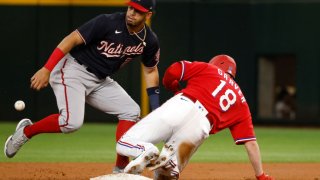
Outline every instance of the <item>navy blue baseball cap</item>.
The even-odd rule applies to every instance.
[[[128,5],[142,12],[148,12],[152,11],[151,12],[155,10],[155,0],[130,0],[128,3]]]

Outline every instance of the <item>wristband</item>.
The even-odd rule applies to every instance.
[[[56,65],[65,55],[62,51],[62,50],[57,47],[57,49],[56,47],[52,53],[44,66],[46,68],[50,71],[54,70],[53,69]]]
[[[150,105],[152,111],[159,107],[160,105],[159,101],[159,97],[160,91],[158,85],[157,87],[153,87],[147,88],[147,93],[149,97],[149,101]]]

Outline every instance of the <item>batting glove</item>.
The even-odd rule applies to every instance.
[[[264,173],[260,174],[262,175],[256,176],[256,179],[258,180],[276,180],[274,178]]]

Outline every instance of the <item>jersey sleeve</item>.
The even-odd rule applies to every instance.
[[[78,28],[77,27],[77,32],[78,32],[83,40],[84,40],[85,44],[87,44],[97,39],[99,39],[103,37],[108,31],[108,27],[110,27],[113,25],[110,25],[111,15],[107,14],[101,14],[103,15],[99,15],[92,19],[87,22]]]
[[[155,67],[158,63],[160,59],[160,47],[158,39],[156,35],[152,32],[149,33],[151,33],[153,37],[151,42],[149,43],[147,43],[147,45],[143,54],[142,59],[142,63],[147,67]]]
[[[230,127],[229,128],[230,131],[232,135],[235,142],[235,144],[239,145],[243,144],[248,141],[255,141],[256,139],[252,122],[251,117],[250,115],[250,117],[244,120],[240,121],[236,123]]]
[[[176,62],[169,66],[165,72],[164,76],[163,77],[162,82],[165,88],[173,92],[174,92],[178,91],[179,87],[179,83],[178,83],[181,79],[183,71],[183,68],[184,66],[182,61],[178,62]]]

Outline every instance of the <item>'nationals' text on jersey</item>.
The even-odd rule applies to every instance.
[[[243,94],[237,83],[233,80],[231,76],[215,66],[204,62],[198,62],[180,61],[170,66],[167,70],[163,82],[166,87],[170,86],[170,83],[176,80],[181,81],[187,81],[186,87],[182,89],[182,93],[199,101],[206,109],[209,113],[207,116],[213,127],[210,133],[213,134],[225,128],[229,128],[236,143],[241,144],[248,140],[254,140],[255,136],[252,123],[250,110]]]
[[[74,58],[82,64],[86,65],[98,78],[102,79],[113,74],[122,66],[130,61],[137,56],[142,55],[142,62],[147,67],[152,67],[156,66],[159,60],[160,52],[158,38],[147,25],[141,31],[136,34],[130,34],[126,26],[125,17],[125,13],[115,13],[113,14],[103,14],[96,17],[86,23],[77,29],[77,31],[86,44],[73,49],[70,53]],[[137,36],[141,38],[145,37],[146,46],[144,46],[142,41]]]

